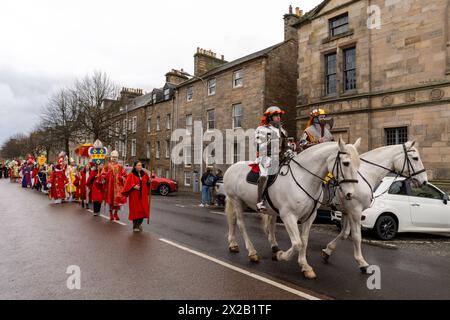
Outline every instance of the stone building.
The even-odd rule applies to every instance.
[[[299,134],[304,130],[310,111],[316,108],[326,109],[335,119],[334,134],[353,142],[360,136],[363,140],[361,152],[385,145],[402,143],[408,140],[416,141],[431,180],[450,180],[450,6],[449,0],[424,1],[420,0],[401,1],[397,0],[326,0],[310,12],[297,17],[290,15],[285,16],[287,31],[296,30],[298,40],[297,127]]]
[[[241,58],[230,62],[225,61],[223,55],[219,59],[215,53],[198,48],[194,56],[195,71],[192,78],[178,85],[176,96],[176,123],[178,128],[184,128],[190,132],[195,131],[195,124],[199,122],[201,131],[206,133],[213,130],[219,130],[225,138],[227,129],[234,131],[240,130],[255,129],[259,124],[261,116],[267,107],[274,105],[281,106],[288,114],[284,120],[286,128],[294,137],[296,125],[295,121],[296,87],[297,71],[296,67],[297,55],[297,44],[295,40],[289,39],[283,42]],[[180,188],[197,191],[199,186],[198,179],[208,166],[225,172],[230,164],[239,160],[248,160],[256,155],[248,154],[249,140],[244,146],[247,155],[246,159],[238,159],[237,154],[239,149],[243,147],[236,142],[232,143],[232,150],[227,150],[224,145],[222,161],[218,161],[219,154],[212,151],[203,162],[202,152],[209,143],[188,145],[183,151],[184,163],[173,165]],[[231,161],[227,161],[227,153]]]

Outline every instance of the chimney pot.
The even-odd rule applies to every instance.
[[[293,14],[293,8],[291,4],[289,7],[289,14]]]

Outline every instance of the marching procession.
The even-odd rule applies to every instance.
[[[41,155],[35,159],[31,154],[24,160],[3,160],[0,169],[1,174],[0,178],[9,179],[13,183],[19,183],[24,188],[29,188],[46,194],[53,204],[60,204],[64,202],[78,202],[82,208],[88,209],[92,208],[94,216],[99,216],[102,206],[105,211],[108,206],[110,221],[120,221],[118,212],[127,202],[129,197],[129,218],[133,223],[133,232],[141,232],[143,219],[149,219],[150,215],[149,201],[151,180],[148,174],[144,169],[141,162],[135,163],[131,172],[127,174],[124,167],[118,163],[118,152],[113,150],[109,156],[106,148],[103,147],[101,142],[97,140],[94,144],[81,149],[81,157],[87,157],[90,151],[93,156],[84,164],[78,164],[63,152],[59,154],[55,163],[47,163],[46,157]],[[106,158],[110,159],[107,163]]]

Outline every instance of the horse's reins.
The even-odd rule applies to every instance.
[[[311,171],[294,159],[291,158],[280,166],[279,175],[283,176],[287,176],[288,173],[290,173],[292,178],[296,184],[308,197],[314,201],[314,205],[312,210],[306,219],[301,222],[301,224],[310,219],[316,208],[318,204],[322,205],[326,205],[330,204],[334,197],[330,198],[327,203],[321,202],[319,199],[323,196],[323,191],[322,187],[319,197],[317,199],[312,196],[297,180],[294,175],[291,167],[290,162],[294,163],[299,167],[307,172],[311,175],[317,178],[323,182],[324,179]],[[358,183],[358,180],[352,179],[345,179],[345,178],[340,161],[340,155],[348,153],[346,152],[338,151],[333,168],[333,174],[335,169],[337,169],[337,174],[335,179],[333,176],[333,180],[338,182],[334,185],[337,187],[344,183]],[[288,167],[287,172],[282,172],[281,169],[286,166]],[[339,180],[339,169],[342,174],[343,180]]]

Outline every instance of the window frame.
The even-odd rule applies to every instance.
[[[165,154],[166,158],[170,158],[171,149],[170,146],[170,139],[167,139],[166,142],[166,152]]]
[[[153,118],[149,117],[147,119],[147,133],[151,133],[151,127],[152,129],[151,123],[151,119]]]
[[[190,187],[192,183],[192,172],[188,172],[186,170],[184,173],[184,186]],[[186,182],[189,180],[189,183]]]
[[[232,125],[233,129],[243,128],[242,127],[242,119],[243,115],[242,108],[242,103],[237,103],[232,105]],[[241,115],[237,116],[235,112],[237,106],[240,106],[240,114]],[[237,117],[239,117],[240,126],[236,126],[236,121],[235,121]]]
[[[344,13],[329,19],[329,36],[332,37],[338,36],[342,34],[344,34],[349,31],[349,17],[348,12],[346,12]],[[333,26],[333,23],[343,18],[347,18],[345,22],[335,26]],[[345,30],[338,33],[336,33],[336,30],[345,26],[346,26]]]
[[[160,121],[160,117],[159,114],[156,118],[156,131],[161,131]]]
[[[238,88],[243,87],[243,69],[240,69],[233,72],[233,88]],[[237,86],[236,84],[236,80],[237,81],[240,80],[240,82]],[[237,78],[236,75],[239,74],[240,76],[240,78]]]
[[[156,141],[155,153],[155,157],[156,159],[160,159],[161,151],[160,153],[161,149],[161,145],[160,141]]]
[[[193,101],[193,85],[191,85],[187,87],[186,94],[186,101],[189,102]]]
[[[216,94],[217,88],[217,82],[216,78],[212,78],[207,81],[208,95],[208,96],[212,96]],[[212,82],[215,85],[211,85]],[[212,89],[214,89],[214,92],[212,92]]]
[[[137,116],[133,116],[132,119],[132,133],[136,133],[137,131]]]
[[[384,128],[384,136],[385,134],[384,140],[385,146],[395,145],[405,143],[408,141],[408,126],[402,126],[400,127],[394,127]],[[392,137],[389,137],[390,132],[391,132],[394,131],[395,133],[395,139],[394,143],[390,143],[391,140],[392,142]],[[403,133],[399,131],[404,129],[405,130],[405,134],[402,141],[401,137]]]
[[[166,90],[165,88],[163,94],[164,96],[164,101],[166,101],[170,99],[170,88],[166,88]]]
[[[343,88],[344,92],[353,91],[357,89],[357,77],[356,72],[357,68],[356,63],[356,48],[355,46],[343,49]],[[347,65],[347,53],[351,51],[353,51],[353,57],[354,59],[353,64],[354,64],[353,68],[349,68]],[[353,75],[354,81],[354,87],[349,88],[347,87],[347,83],[348,75],[350,72],[354,72],[354,77]]]
[[[187,114],[185,118],[185,122],[186,132],[187,135],[192,135],[193,129],[193,115],[191,114]],[[190,123],[188,126],[188,119],[190,119]]]
[[[215,129],[215,122],[216,124],[215,118],[216,120],[215,114],[215,110],[213,107],[212,109],[208,109],[206,112],[207,131],[211,131]],[[213,118],[212,121],[209,117],[211,113],[213,114]],[[210,128],[210,124],[211,122],[213,126],[211,127]]]
[[[337,52],[332,52],[324,55],[324,59],[325,71],[324,75],[325,77],[325,95],[327,96],[332,95],[336,95],[337,93]],[[332,56],[334,56],[334,73],[329,73],[329,66],[330,62],[328,58]],[[330,90],[330,78],[333,77],[334,75],[334,87],[333,85],[334,90],[332,93]]]
[[[168,113],[166,117],[166,130],[171,130],[171,113]]]
[[[132,139],[131,142],[131,157],[136,157],[137,151],[137,143],[136,139]]]

